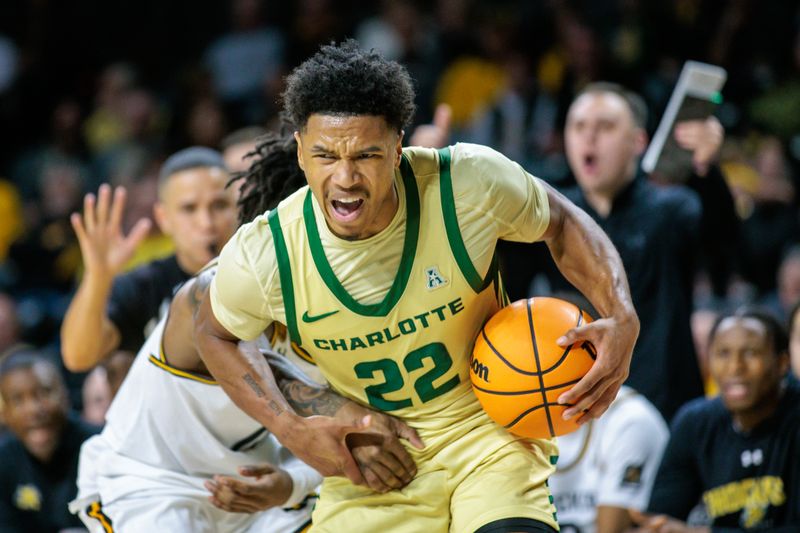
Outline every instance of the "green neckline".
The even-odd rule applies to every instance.
[[[420,202],[416,179],[410,164],[404,154],[399,165],[405,191],[406,205],[406,230],[402,254],[397,274],[390,289],[382,301],[374,304],[361,304],[348,293],[334,273],[326,257],[321,241],[313,208],[311,190],[308,191],[304,202],[303,215],[311,253],[317,269],[326,285],[340,302],[352,311],[363,316],[386,316],[399,300],[407,285],[415,258],[419,235],[420,215]]]

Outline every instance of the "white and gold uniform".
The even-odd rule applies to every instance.
[[[305,530],[308,525],[315,498],[311,497],[322,478],[317,472],[297,459],[257,422],[238,408],[213,379],[172,367],[162,348],[162,339],[167,316],[158,323],[138,354],[107,414],[104,431],[83,443],[79,461],[78,498],[69,505],[92,533],[116,531],[131,532],[211,533],[252,531],[281,533]],[[216,474],[238,476],[237,467],[269,463],[287,470],[293,481],[293,492],[283,506],[252,514],[227,512],[213,506],[207,498],[210,494],[202,483]]]
[[[603,416],[584,425],[574,432],[559,438],[560,457],[556,471],[550,480],[550,487],[557,506],[562,533],[595,533],[598,506],[646,510],[658,467],[669,437],[668,427],[656,408],[642,396],[624,385],[618,395]]]
[[[315,531],[475,531],[492,521],[527,517],[556,527],[554,508],[546,486],[557,452],[553,441],[516,438],[486,417],[469,387],[468,368],[473,341],[484,322],[505,302],[493,254],[498,238],[531,242],[540,238],[550,222],[545,188],[519,166],[489,148],[462,144],[441,150],[405,148],[395,180],[400,207],[387,228],[366,240],[348,241],[336,237],[327,226],[320,207],[307,187],[296,192],[270,213],[241,228],[221,253],[219,270],[211,288],[212,311],[223,326],[241,339],[251,339],[273,320],[286,324],[296,351],[315,363],[337,393],[401,418],[418,431],[426,444],[425,450],[409,449],[418,466],[418,476],[404,489],[381,495],[337,477],[326,479],[313,518]]]

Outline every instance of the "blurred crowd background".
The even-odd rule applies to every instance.
[[[324,43],[350,36],[407,66],[417,86],[418,124],[429,122],[438,102],[452,107],[451,142],[468,141],[491,145],[550,183],[562,185],[572,181],[564,156],[562,133],[567,108],[577,91],[590,81],[610,79],[640,93],[650,106],[649,131],[654,132],[685,59],[721,64],[729,73],[717,115],[727,132],[719,163],[734,195],[742,232],[738,254],[725,287],[714,287],[700,275],[695,293],[698,332],[720,308],[746,302],[763,303],[783,318],[800,298],[800,258],[797,190],[800,177],[800,9],[798,1],[777,0],[567,1],[438,0],[434,1],[296,0],[290,3],[273,0],[130,0],[100,1],[11,0],[0,3],[0,354],[20,342],[48,350],[59,364],[58,329],[81,272],[81,256],[68,216],[81,208],[83,195],[105,182],[129,188],[126,225],[152,213],[159,165],[171,152],[194,144],[221,149],[231,134],[250,127],[276,128],[284,75]],[[158,235],[154,230],[130,266],[170,253],[170,241]],[[67,374],[74,405],[80,409],[82,375]]]

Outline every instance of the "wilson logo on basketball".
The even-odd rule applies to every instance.
[[[471,360],[471,369],[477,378],[479,378],[488,384],[490,382],[489,375],[489,368],[473,357]]]
[[[568,331],[591,321],[590,316],[573,304],[556,298],[537,297],[512,303],[496,313],[484,326],[476,339],[470,362],[470,377],[473,389],[485,412],[496,422],[517,435],[530,438],[550,438],[568,433],[579,427],[575,419],[563,420],[562,413],[569,406],[558,403],[558,397],[579,382],[592,366],[597,354],[591,343],[581,341],[566,347],[559,346],[556,341]]]

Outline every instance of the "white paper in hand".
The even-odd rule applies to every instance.
[[[684,65],[660,123],[642,160],[642,169],[662,180],[673,181],[686,181],[692,170],[692,154],[678,145],[674,138],[674,124],[681,121],[707,118],[712,114],[715,108],[722,100],[720,91],[727,78],[727,72],[722,67],[688,60]]]

